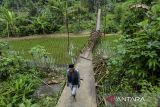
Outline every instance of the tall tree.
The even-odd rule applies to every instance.
[[[75,11],[73,7],[72,6],[68,6],[69,4],[68,5],[68,0],[62,1],[64,0],[58,0],[56,1],[50,0],[49,3],[53,3],[54,5],[51,7],[53,8],[59,13],[62,15],[64,24],[65,24],[68,35],[68,53],[69,51],[69,24],[68,15],[74,12]]]

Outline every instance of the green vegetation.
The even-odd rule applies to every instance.
[[[118,44],[119,41],[117,40],[119,40],[121,36],[119,35],[115,35],[117,34],[113,35],[115,34],[111,35],[109,35],[108,37],[108,35],[104,37],[101,37],[101,39],[98,44],[95,48],[96,48],[94,51],[94,53],[95,55],[100,54],[107,55],[107,57],[111,57],[115,54],[117,53],[114,53],[114,50],[119,43]]]
[[[46,107],[55,106],[59,97],[60,92],[56,94],[55,92],[52,96],[46,96],[38,98],[34,95],[35,91],[42,85],[41,81],[47,78],[51,79],[55,78],[59,83],[62,89],[64,85],[63,77],[64,75],[64,71],[54,67],[58,64],[66,65],[69,63],[74,62],[77,56],[86,43],[88,37],[70,37],[70,51],[68,54],[67,45],[67,37],[59,37],[60,35],[52,38],[43,36],[41,38],[9,40],[8,43],[4,42],[0,42],[0,80],[1,87],[0,94],[1,92],[0,102],[0,106],[3,107]],[[79,32],[84,30],[88,30],[93,27],[94,23],[95,14],[91,15],[87,15],[88,9],[85,7],[81,7],[80,3],[79,1],[69,2],[58,0],[50,0],[45,2],[41,0],[39,1],[32,0],[26,1],[24,0],[20,1],[16,1],[4,0],[0,2],[1,7],[0,14],[0,37],[19,37],[37,34],[50,34],[56,32],[66,32],[66,28],[68,27],[70,32]],[[47,76],[51,73],[53,74],[51,77]],[[62,80],[58,79],[62,78]]]
[[[107,37],[100,42],[99,46],[95,49],[95,53],[98,50],[102,50],[98,54],[96,59],[97,61],[95,69],[97,83],[98,100],[100,104],[100,107],[104,107],[105,103],[104,104],[103,98],[104,94],[123,93],[123,97],[124,96],[130,93],[139,93],[143,94],[146,99],[146,101],[142,103],[135,104],[131,103],[130,106],[135,105],[139,107],[144,107],[142,106],[150,105],[150,107],[156,107],[158,102],[157,97],[160,93],[160,71],[159,73],[160,65],[160,58],[159,54],[160,46],[159,30],[160,20],[159,21],[160,13],[159,9],[160,7],[160,1],[136,1],[129,1],[118,3],[113,3],[114,8],[110,12],[108,16],[106,16],[107,20],[112,20],[107,23],[112,23],[113,25],[118,24],[115,26],[109,26],[112,24],[108,24],[107,30],[108,32],[110,28],[111,33],[114,29],[118,30],[116,32],[122,33],[123,36],[119,39],[114,39],[118,42],[114,42],[114,40]],[[108,55],[110,59],[104,60],[98,60],[99,59],[103,59],[103,57]],[[105,65],[101,65],[98,68],[98,62],[104,63]],[[127,104],[117,106],[126,106]],[[96,70],[99,68],[99,72]],[[143,6],[141,6],[142,4],[143,2]]]
[[[79,32],[85,30],[89,30],[93,28],[94,28],[96,16],[95,12],[90,10],[94,5],[90,5],[90,1],[72,0],[73,1],[59,0],[20,0],[22,1],[16,0],[12,1],[8,0],[0,0],[0,37],[4,37],[8,36],[17,37],[26,36],[36,34],[50,34],[56,32]],[[89,15],[88,12],[93,12]]]
[[[29,50],[33,47],[37,46],[38,45],[42,46],[46,49],[49,54],[49,56],[55,59],[55,63],[58,64],[66,64],[71,63],[71,55],[68,54],[67,47],[67,37],[60,37],[54,38],[54,37],[52,38],[40,38],[36,39],[22,40],[14,40],[9,42],[10,46],[10,49],[13,50],[17,51],[22,54],[26,58],[30,58],[31,56],[31,54],[29,54]],[[77,57],[75,56],[79,55],[80,51],[84,46],[86,44],[87,40],[88,37],[71,37],[70,40],[70,47],[73,54],[72,57]]]
[[[120,40],[122,36],[118,35],[108,35],[110,36],[101,37],[101,39],[97,45],[96,46],[93,52],[94,54],[94,66],[95,76],[96,74],[95,78],[97,85],[98,86],[96,92],[97,90],[97,102],[100,103],[99,107],[101,107],[105,106],[103,102],[103,98],[105,94],[110,94],[110,92],[106,92],[106,87],[110,87],[109,86],[105,84],[105,82],[108,78],[107,79],[108,72],[107,67],[108,59],[114,58],[117,54],[118,53],[114,50],[116,50],[118,44],[119,46],[120,42],[119,40]]]
[[[120,93],[142,93],[147,100],[146,101],[135,105],[139,107],[145,107],[150,104],[150,107],[154,107],[157,106],[157,98],[153,93],[160,95],[160,0],[0,0],[0,38],[4,37],[8,37],[8,43],[1,41],[0,42],[0,107],[46,107],[55,106],[58,100],[59,94],[53,94],[53,96],[45,96],[42,98],[35,98],[33,95],[35,91],[41,85],[39,79],[43,79],[48,78],[49,73],[54,73],[53,77],[63,78],[60,82],[62,88],[64,85],[64,72],[55,68],[57,64],[65,65],[72,62],[73,63],[86,43],[88,38],[89,37],[78,37],[83,31],[87,30],[87,31],[95,28],[96,17],[96,13],[99,8],[102,8],[101,27],[100,31],[107,35],[101,39],[93,51],[94,55],[94,63],[95,77],[97,84],[97,102],[99,107],[105,107],[104,96],[105,94]],[[67,50],[68,42],[66,36],[49,37],[45,35],[54,33],[56,32],[60,33],[63,32],[69,33],[73,31],[76,37],[70,37],[70,51]],[[26,37],[22,39],[18,37],[33,35],[41,36],[41,33],[45,36],[32,38]],[[118,106],[128,106],[128,105],[115,105]],[[115,33],[110,35],[106,33]],[[16,37],[15,39],[9,37]],[[132,103],[131,106],[135,104]]]
[[[48,107],[50,106],[46,106],[50,104],[48,101],[48,104],[45,102],[48,100],[44,101],[42,100],[43,98],[38,99],[34,96],[33,95],[35,91],[41,84],[42,83],[38,80],[41,78],[42,79],[46,77],[47,77],[46,72],[42,71],[42,69],[36,67],[30,64],[31,62],[27,60],[15,53],[8,51],[6,51],[7,47],[7,43],[3,42],[0,42],[0,51],[2,52],[0,56],[0,94],[1,92],[0,101],[0,106],[3,107],[39,107],[43,104],[40,103],[46,103],[44,106]],[[57,96],[53,95],[54,96],[49,98],[55,102],[50,102],[55,105],[57,100]],[[5,50],[5,51],[2,50],[6,49]]]
[[[0,51],[2,52],[0,56],[0,81],[1,86],[0,94],[1,92],[0,102],[0,106],[3,107],[9,106],[24,107],[41,107],[45,106],[46,107],[55,106],[59,97],[59,93],[55,93],[54,92],[52,96],[46,96],[38,98],[34,96],[35,92],[42,84],[42,80],[46,78],[56,78],[58,75],[58,78],[63,78],[64,74],[64,70],[58,70],[58,72],[54,66],[58,64],[67,64],[74,60],[77,55],[79,55],[80,51],[84,46],[86,42],[88,37],[71,37],[70,40],[70,54],[68,54],[67,47],[67,37],[52,37],[54,38],[46,37],[48,38],[41,37],[43,38],[25,39],[11,40],[7,43],[2,41],[0,43]],[[64,84],[64,81],[60,81],[59,82],[61,85],[62,88]],[[49,72],[50,73],[54,74],[50,77],[48,76]],[[57,82],[60,79],[56,79]]]

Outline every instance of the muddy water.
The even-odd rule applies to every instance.
[[[61,90],[61,87],[60,84],[53,84],[53,85],[49,85],[49,86],[46,85],[43,85],[39,87],[34,94],[34,96],[36,96],[36,97],[42,97],[46,95],[48,96],[52,96],[54,93],[59,93],[59,91]],[[50,87],[49,87],[50,86]]]

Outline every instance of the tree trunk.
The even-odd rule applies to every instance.
[[[67,46],[68,50],[68,54],[69,52],[69,44],[70,46],[69,41],[70,43],[69,37],[69,33],[68,22],[68,18],[67,5],[67,1],[66,4],[66,8],[65,12],[66,16],[65,14],[65,20],[66,28],[68,36],[68,48]]]
[[[7,27],[8,39],[9,37],[9,25],[7,21]]]
[[[81,14],[78,8],[78,12],[80,13],[78,16],[78,24],[79,30],[78,28],[79,32],[81,31],[80,24],[81,19],[80,21],[81,15]]]
[[[69,51],[69,44],[70,46],[69,41],[70,43],[69,36],[69,32],[68,23],[68,19],[66,17],[66,28],[68,36],[68,53]]]
[[[105,12],[105,17],[104,18],[105,22],[104,29],[104,37],[106,33],[106,14],[107,16],[106,12],[106,8],[104,12]]]
[[[98,9],[97,22],[96,27],[96,31],[99,31],[100,29],[100,25],[101,13],[101,9]]]

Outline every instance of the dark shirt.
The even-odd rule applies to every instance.
[[[68,68],[67,73],[68,84],[69,83],[71,83],[73,85],[78,85],[80,82],[80,75],[78,71],[78,70],[73,71],[75,72],[70,72]]]

